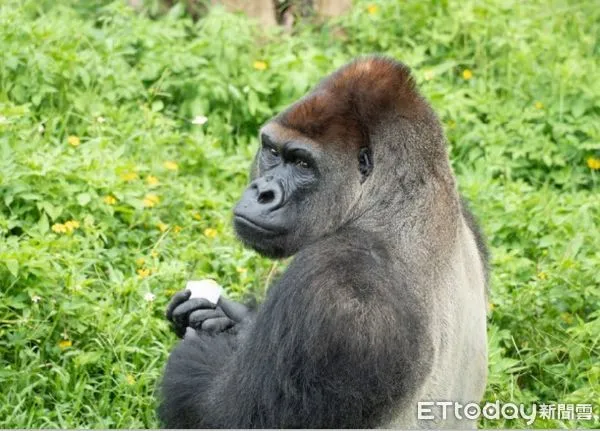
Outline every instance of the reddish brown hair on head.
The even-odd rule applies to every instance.
[[[391,113],[412,120],[418,120],[426,117],[429,107],[419,94],[408,67],[389,58],[377,56],[371,56],[358,59],[344,66],[322,81],[313,91],[280,114],[275,120],[284,126],[298,131],[323,145],[333,144],[356,147],[369,146],[369,131]]]

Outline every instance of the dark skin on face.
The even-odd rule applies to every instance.
[[[234,224],[237,234],[243,241],[263,254],[273,257],[287,257],[295,251],[292,238],[299,229],[301,206],[317,188],[318,182],[323,178],[318,165],[323,162],[321,153],[314,145],[298,137],[279,135],[275,127],[266,126],[260,133],[260,148],[256,156],[255,177],[245,191],[234,210]]]
[[[318,144],[302,134],[282,126],[276,120],[264,125],[259,135],[260,147],[255,158],[252,180],[234,209],[234,226],[237,234],[244,243],[266,256],[277,258],[291,256],[313,239],[328,233],[327,225],[322,219],[340,220],[343,207],[348,206],[338,191],[353,183],[357,186],[365,180],[372,168],[370,153],[366,148],[360,148],[356,155],[328,153]],[[320,213],[318,232],[315,220],[304,215]],[[354,167],[349,172],[348,165]]]
[[[286,234],[294,225],[293,214],[289,214],[288,208],[297,200],[298,195],[308,193],[315,185],[319,177],[318,173],[316,155],[314,149],[305,144],[293,141],[287,142],[278,141],[276,137],[272,137],[263,132],[261,136],[261,148],[258,154],[258,162],[260,171],[262,175],[252,181],[234,210],[236,228],[255,230],[262,235],[277,235]]]

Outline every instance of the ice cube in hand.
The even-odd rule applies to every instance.
[[[186,289],[190,290],[191,294],[190,298],[204,298],[216,305],[222,293],[223,289],[217,282],[211,279],[203,279],[205,280],[193,281],[188,281],[186,285]]]

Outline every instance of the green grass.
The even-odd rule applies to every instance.
[[[486,399],[528,403],[591,403],[600,415],[600,172],[587,166],[600,157],[600,9],[596,1],[357,1],[351,14],[328,25],[302,28],[292,36],[262,33],[242,17],[217,10],[196,24],[174,12],[155,20],[131,12],[119,2],[5,0],[0,7],[0,427],[72,428],[157,427],[154,392],[168,353],[176,341],[162,315],[169,296],[191,278],[216,277],[233,298],[260,294],[283,267],[242,248],[233,235],[229,212],[244,186],[259,127],[270,116],[306,92],[321,77],[357,55],[380,51],[408,63],[446,126],[454,169],[489,239],[493,260],[489,323],[490,374]],[[598,427],[597,421],[536,420],[532,427]],[[523,420],[481,421],[484,427],[525,427]],[[192,124],[194,117],[207,116],[205,125]],[[78,146],[69,145],[69,136],[80,138]],[[370,3],[378,5],[374,15],[366,12]],[[266,69],[254,68],[256,60],[266,62]]]

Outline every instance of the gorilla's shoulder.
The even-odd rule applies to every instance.
[[[350,298],[363,300],[376,299],[376,292],[382,291],[377,287],[382,281],[387,285],[393,283],[399,285],[403,283],[392,268],[392,260],[388,251],[377,237],[358,229],[349,229],[322,239],[304,248],[295,256],[282,280],[285,286],[300,286],[304,289],[312,290],[315,294],[329,296],[337,294]]]

